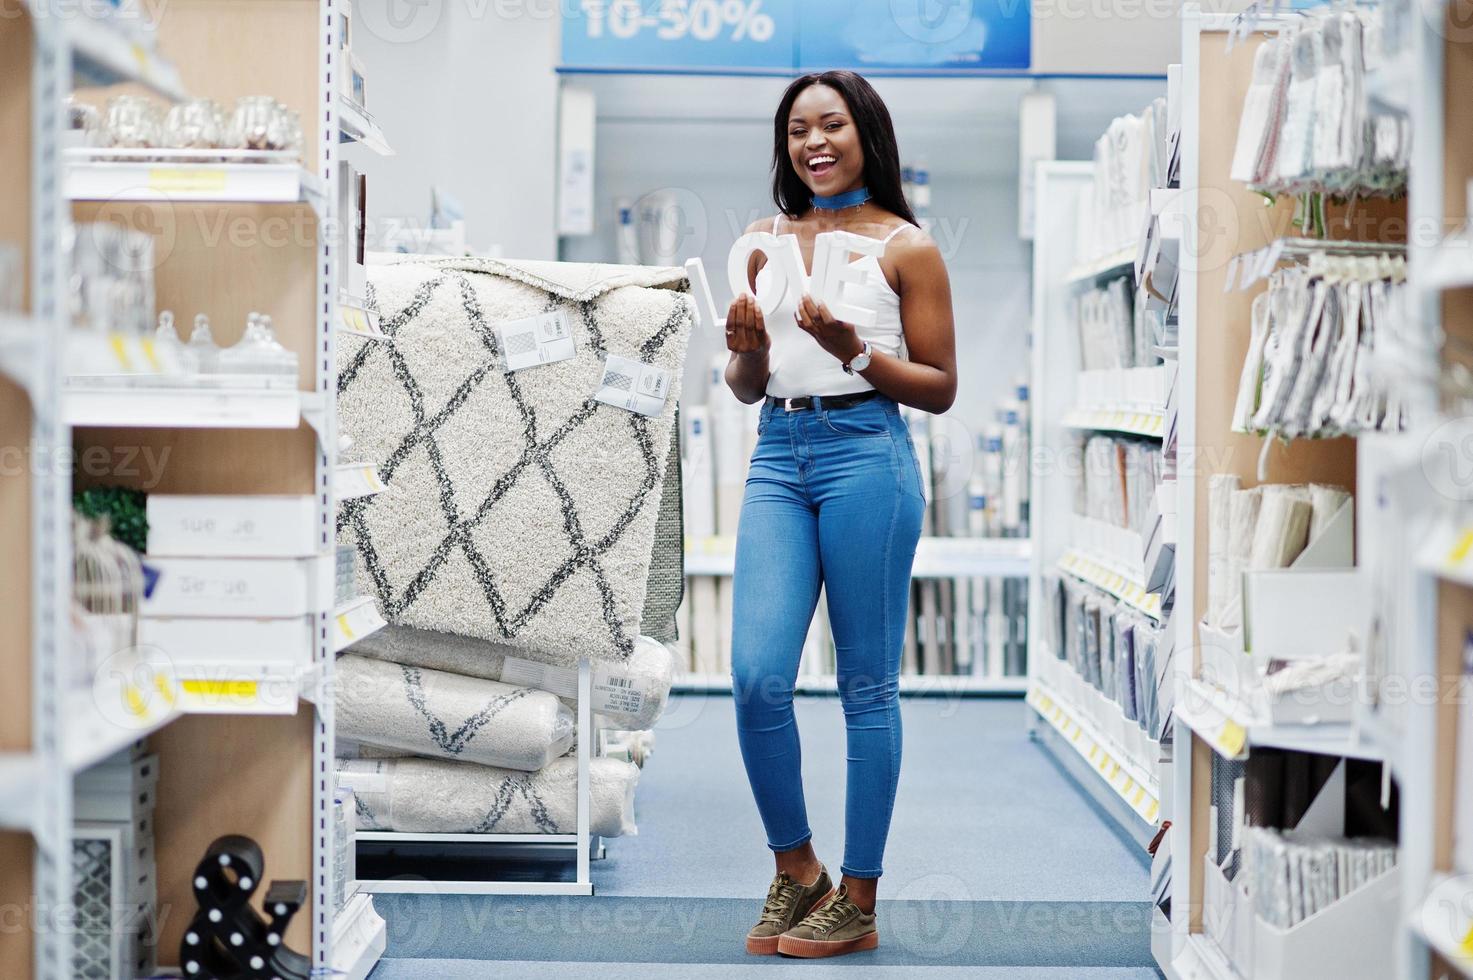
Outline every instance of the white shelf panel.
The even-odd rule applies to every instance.
[[[1162,619],[1161,600],[1159,593],[1147,593],[1142,583],[1103,563],[1097,557],[1077,549],[1071,549],[1065,553],[1058,563],[1062,571],[1099,588],[1158,621]]]
[[[928,537],[920,539],[912,571],[912,578],[1005,577],[1027,577],[1031,568],[1032,545],[1028,538],[954,538]],[[685,572],[686,576],[731,576],[734,570],[735,538],[729,535],[699,539],[686,539]]]
[[[386,622],[379,613],[373,599],[368,597],[359,597],[334,609],[334,623],[333,632],[335,652],[341,652],[352,644],[377,631],[385,626]]]
[[[1216,687],[1196,679],[1182,681],[1173,712],[1221,756],[1231,759],[1244,758],[1251,746],[1267,747],[1376,761],[1383,760],[1383,747],[1364,739],[1350,724],[1290,725],[1274,725],[1255,715],[1249,706]]]
[[[1074,284],[1092,282],[1098,279],[1133,273],[1137,251],[1135,246],[1131,246],[1090,263],[1082,264],[1071,269],[1065,279],[1065,283]]]
[[[73,426],[126,427],[294,429],[302,419],[302,395],[294,389],[236,388],[209,388],[184,385],[128,387],[87,383],[72,378],[64,386],[63,413],[66,424]]]
[[[1086,712],[1069,703],[1062,694],[1037,678],[1028,691],[1027,702],[1040,716],[1060,733],[1068,743],[1141,820],[1150,825],[1157,825],[1160,815],[1160,788],[1151,760],[1132,759],[1115,741],[1107,738]]]
[[[1465,874],[1440,874],[1434,878],[1429,893],[1413,913],[1410,927],[1466,977],[1473,976],[1473,876]]]
[[[36,812],[35,808],[46,776],[38,756],[28,752],[0,753],[0,829],[27,831],[35,829]]]
[[[125,678],[120,671],[111,683],[104,680],[99,683],[100,692],[91,688],[70,690],[65,698],[64,755],[68,770],[75,773],[86,769],[163,727],[183,714],[172,686],[163,678],[155,676],[153,689],[135,683],[133,678]]]
[[[942,695],[989,694],[1010,695],[1022,695],[1027,691],[1028,679],[1024,676],[993,677],[970,675],[900,675],[899,687],[901,694]],[[685,673],[676,677],[672,689],[684,693],[731,693],[733,680],[726,674],[709,674]],[[804,694],[822,693],[833,694],[837,692],[837,678],[833,675],[799,675],[795,682],[795,691]]]
[[[26,317],[4,314],[0,314],[0,373],[8,377],[28,391],[34,391],[40,372],[39,352],[43,326]]]
[[[1473,238],[1465,228],[1451,237],[1432,250],[1426,261],[1413,272],[1414,283],[1422,289],[1437,291],[1443,291],[1473,287]]]
[[[1220,950],[1203,933],[1190,933],[1184,948],[1171,965],[1179,980],[1243,980]]]
[[[354,839],[359,842],[388,843],[449,843],[577,845],[577,834],[475,834],[453,833],[413,833],[386,831],[357,831]]]
[[[358,463],[341,463],[334,468],[333,484],[334,494],[338,501],[375,495],[383,491],[385,487],[377,474],[375,467],[370,464]]]
[[[1118,432],[1162,439],[1165,433],[1165,412],[1144,411],[1129,407],[1112,408],[1072,409],[1064,417],[1062,424],[1067,428],[1090,431]]]
[[[137,83],[170,100],[179,101],[186,97],[180,74],[172,63],[128,36],[114,18],[93,18],[76,13],[66,19],[67,26],[66,35],[73,52],[73,72],[78,87],[96,86],[101,87],[127,82]]]
[[[219,159],[197,163],[202,151],[159,149],[127,150],[68,149],[64,192],[70,200],[121,201],[292,203],[303,201],[321,205],[324,199],[322,180],[305,170],[290,154],[266,151],[207,150]]]
[[[332,957],[334,976],[344,980],[366,980],[385,951],[387,938],[386,922],[373,907],[371,895],[360,893],[349,899],[342,910],[336,913],[333,923]]]
[[[340,96],[338,103],[341,142],[357,142],[376,153],[386,156],[396,155],[376,121],[368,111],[344,96]]]

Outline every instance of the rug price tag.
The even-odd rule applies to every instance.
[[[606,667],[595,666],[593,670],[591,710],[595,713],[606,714],[614,713],[637,714],[643,709],[644,693],[630,676],[618,674]]]
[[[594,396],[595,400],[647,416],[656,416],[661,412],[671,387],[669,370],[617,355],[611,354],[607,357],[599,387]]]
[[[504,370],[510,372],[557,362],[575,357],[575,349],[571,322],[566,310],[558,310],[527,318],[498,323],[496,327],[498,340],[503,354]]]
[[[547,691],[566,698],[576,698],[578,693],[578,671],[572,668],[536,662],[521,658],[507,656],[504,661],[501,678],[504,683]]]

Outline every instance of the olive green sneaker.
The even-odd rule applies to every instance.
[[[779,937],[833,894],[833,885],[823,866],[813,884],[803,885],[785,872],[780,872],[773,878],[759,921],[746,936],[746,951],[752,954],[767,955],[778,952]]]
[[[879,939],[875,914],[864,914],[848,896],[846,887],[841,885],[835,893],[806,916],[798,924],[781,935],[776,950],[783,955],[808,958],[828,957],[877,948]]]

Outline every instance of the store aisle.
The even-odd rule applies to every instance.
[[[1149,947],[1146,867],[1025,732],[1025,706],[1018,700],[906,699],[905,762],[886,862],[889,870],[881,901],[882,947],[835,964],[802,964],[819,975],[894,974],[897,967],[927,967],[927,977],[1039,978],[1155,978]],[[747,957],[738,941],[759,908],[771,871],[737,751],[730,697],[682,696],[668,708],[638,792],[639,836],[610,842],[607,859],[594,865],[595,899],[384,896],[375,901],[389,922],[391,947],[374,980],[435,976],[448,980],[483,975],[494,958],[499,977],[554,977],[594,960],[604,978],[727,977],[738,965],[760,970],[795,961]],[[805,698],[798,701],[810,815],[821,857],[836,868],[842,841],[843,723],[837,699]]]

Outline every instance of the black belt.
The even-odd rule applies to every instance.
[[[873,390],[829,396],[802,396],[789,398],[782,398],[768,395],[766,399],[768,404],[789,412],[812,410],[815,397],[820,399],[824,408],[841,409],[860,404],[878,396],[880,392]]]

